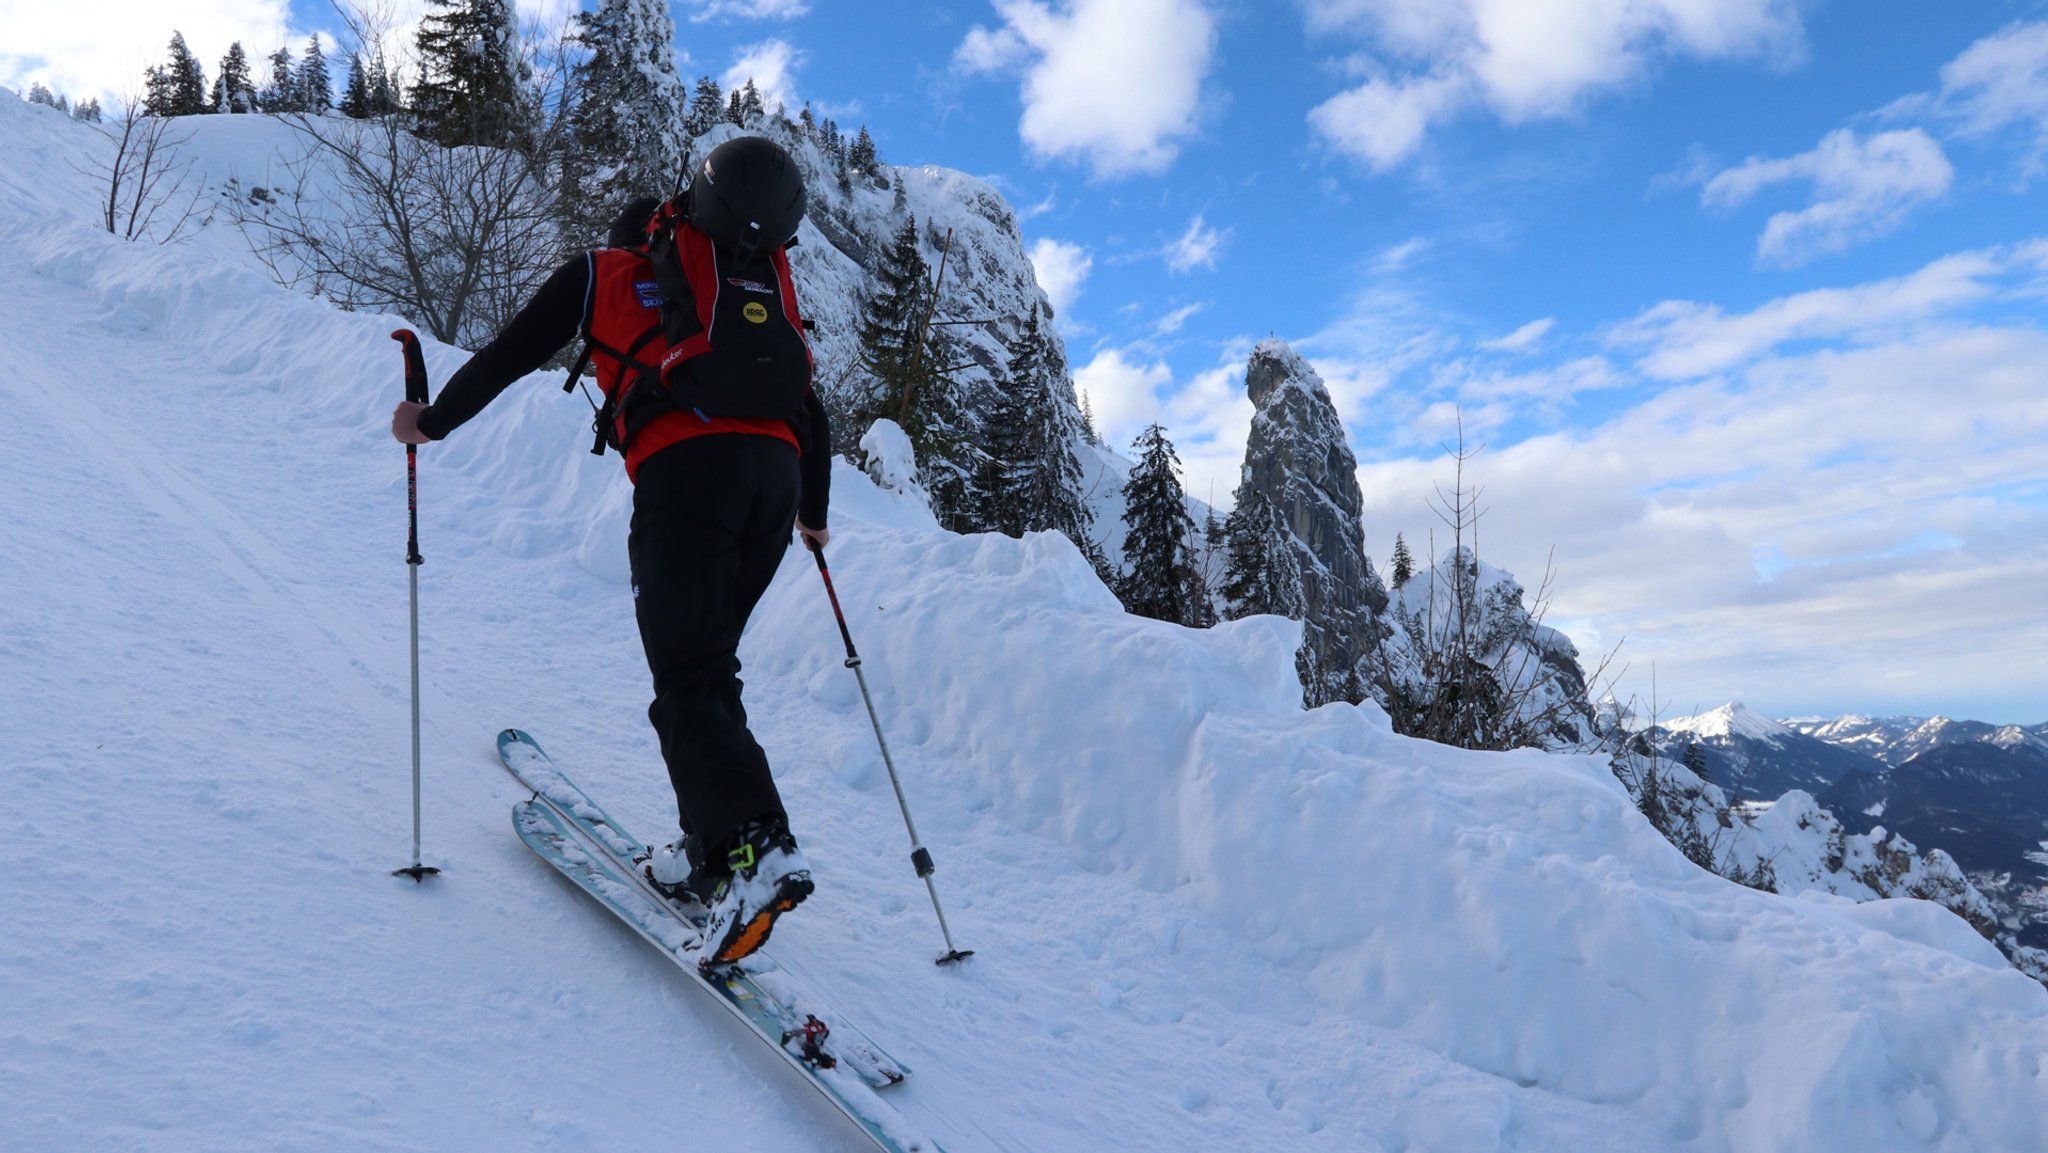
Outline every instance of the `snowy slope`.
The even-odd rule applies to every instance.
[[[428,859],[447,871],[421,888],[392,878],[409,838],[402,455],[382,430],[399,386],[392,318],[337,313],[272,287],[208,241],[173,250],[123,244],[93,230],[66,160],[95,146],[85,129],[0,95],[0,410],[8,547],[0,550],[0,728],[14,791],[0,846],[0,1086],[10,1149],[857,1148],[850,1136],[659,960],[524,853],[505,816],[518,793],[491,760],[491,734],[517,722],[646,837],[668,820],[623,572],[625,487],[614,460],[587,457],[583,414],[544,377],[520,386],[421,462]],[[2015,1150],[2048,1146],[2048,997],[1947,911],[1921,903],[1783,899],[1696,871],[1642,820],[1597,759],[1467,753],[1398,739],[1374,708],[1297,709],[1296,624],[1257,618],[1198,633],[1125,616],[1064,538],[949,537],[920,508],[842,467],[835,482],[833,567],[960,941],[979,955],[958,971],[931,966],[940,943],[814,571],[792,554],[745,644],[749,702],[823,886],[775,938],[783,962],[919,1071],[891,1100],[949,1149],[1442,1151]],[[429,348],[437,381],[462,355]]]

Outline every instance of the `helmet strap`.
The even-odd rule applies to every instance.
[[[736,258],[743,264],[753,263],[759,252],[762,233],[758,223],[750,223],[733,247]]]

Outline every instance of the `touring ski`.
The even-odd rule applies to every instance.
[[[697,921],[651,886],[636,860],[646,849],[555,766],[531,736],[510,728],[497,738],[501,762],[534,796],[513,806],[514,829],[528,846],[666,956],[765,1041],[880,1148],[891,1153],[943,1153],[873,1091],[901,1082],[910,1071],[837,1015],[794,987],[768,956],[758,953],[737,964],[706,971],[699,966],[701,938]]]

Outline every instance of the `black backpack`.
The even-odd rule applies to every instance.
[[[650,324],[622,349],[598,340],[592,333],[595,316],[586,314],[583,325],[584,347],[564,391],[573,390],[597,350],[616,361],[622,379],[602,383],[605,401],[595,409],[593,453],[601,456],[608,447],[623,453],[636,432],[664,412],[692,412],[699,416],[782,420],[792,425],[801,441],[813,363],[805,333],[815,326],[799,314],[785,250],[796,242],[744,262],[690,226],[683,197],[664,202],[636,201],[613,227],[609,246],[637,253],[649,261],[660,296],[659,322]],[[655,364],[640,356],[659,336],[664,352]],[[635,237],[627,221],[636,215],[644,221]],[[623,302],[597,302],[594,291],[591,311]]]

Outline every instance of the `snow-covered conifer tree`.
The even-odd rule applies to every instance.
[[[860,359],[870,381],[865,395],[854,399],[851,408],[892,416],[913,384],[912,363],[919,350],[922,327],[929,305],[929,271],[919,246],[915,216],[906,216],[885,253],[872,290],[864,304],[859,335]]]
[[[1241,484],[1225,528],[1229,561],[1221,591],[1226,604],[1224,615],[1230,620],[1256,614],[1271,614],[1301,620],[1307,611],[1297,552],[1285,538],[1287,529],[1276,507],[1259,487]]]
[[[708,76],[701,76],[695,85],[684,121],[687,132],[692,137],[700,136],[724,118],[725,99],[717,82]]]
[[[257,108],[267,113],[282,113],[298,111],[298,84],[289,47],[281,46],[270,55],[271,78],[257,93]]]
[[[973,496],[980,465],[972,445],[977,428],[953,378],[944,370],[947,358],[925,330],[934,305],[929,268],[922,254],[915,217],[906,217],[886,252],[873,289],[864,306],[859,339],[859,356],[864,378],[851,395],[834,398],[842,418],[834,421],[835,429],[845,425],[849,440],[856,440],[873,419],[884,416],[901,426],[915,448],[919,470],[941,524],[958,532],[979,527],[979,503]]]
[[[846,151],[846,164],[851,173],[871,182],[875,179],[879,171],[879,160],[876,147],[864,123]]]
[[[662,0],[604,0],[594,11],[576,14],[574,40],[588,52],[574,70],[575,103],[569,114],[560,185],[567,228],[578,246],[598,243],[623,204],[639,195],[667,195],[684,148],[684,86],[674,67],[674,24]]]
[[[234,41],[222,61],[220,74],[216,79],[208,100],[209,109],[221,113],[244,113],[256,111],[255,93],[246,53],[239,41]]]
[[[1062,361],[1045,336],[1036,306],[1016,337],[1008,343],[1006,372],[998,403],[983,427],[983,443],[1001,462],[987,474],[996,488],[984,494],[988,506],[999,518],[987,526],[1016,536],[1025,531],[1058,530],[1094,559],[1098,549],[1092,538],[1093,514],[1083,499],[1083,474],[1074,446],[1081,437],[1078,416],[1070,402],[1062,403],[1061,393],[1071,394]]]
[[[344,86],[344,95],[339,109],[346,117],[359,120],[369,118],[371,101],[369,84],[360,55],[351,55],[349,71]]]
[[[187,48],[181,34],[174,32],[170,50],[171,57],[168,69],[171,80],[171,106],[166,114],[175,116],[204,114],[210,110],[207,104],[205,78],[200,61]]]
[[[1026,426],[1034,402],[1032,376],[1021,373],[1016,341],[1012,341],[1008,375],[983,414],[978,446],[982,454],[976,478],[979,529],[1019,538],[1027,529],[1027,511],[1022,504],[1020,475],[1026,468]]]
[[[1414,574],[1414,565],[1413,558],[1401,534],[1397,533],[1396,540],[1390,563],[1390,577],[1396,590],[1405,585]]]
[[[421,73],[411,92],[411,105],[419,134],[445,145],[479,144],[497,147],[521,145],[526,131],[522,92],[529,73],[520,55],[515,13],[511,0],[428,0],[434,11],[423,19],[415,38]]]
[[[380,49],[372,60],[369,78],[368,114],[372,117],[388,116],[401,111],[403,107],[400,84]]]
[[[147,69],[144,110],[151,116],[164,117],[201,114],[207,111],[205,83],[202,66],[187,46],[181,32],[174,31],[169,43],[167,63]]]
[[[1690,740],[1684,758],[1685,767],[1701,781],[1707,783],[1712,783],[1712,778],[1704,747],[1698,740]]]
[[[331,80],[325,56],[316,37],[311,38],[303,52],[292,90],[295,94],[298,110],[311,115],[325,115],[333,106]]]
[[[1207,627],[1214,623],[1207,590],[1203,587],[1193,554],[1194,526],[1178,474],[1179,459],[1163,427],[1154,422],[1132,444],[1140,459],[1123,486],[1126,532],[1123,548],[1125,571],[1116,590],[1128,612],[1192,627]]]

